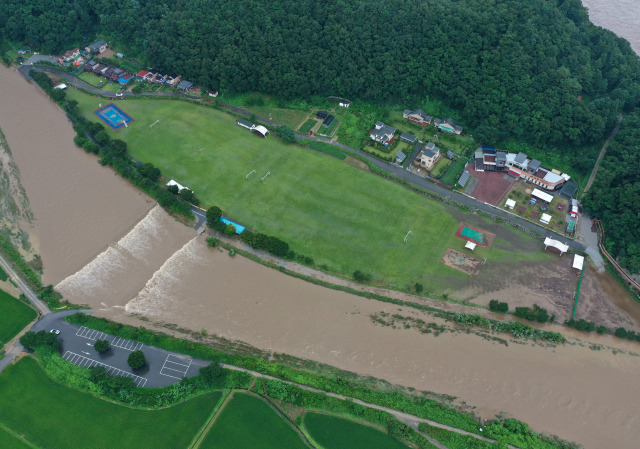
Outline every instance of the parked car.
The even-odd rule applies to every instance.
[[[116,97],[122,97],[123,95],[123,93],[121,92],[117,92],[116,95]]]
[[[60,330],[55,329],[51,329],[50,332],[51,333],[57,335],[61,334],[60,333]]]

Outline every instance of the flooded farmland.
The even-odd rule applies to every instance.
[[[370,315],[382,312],[414,317],[442,324],[440,320],[415,310],[331,290],[296,279],[238,256],[207,247],[203,237],[172,219],[153,202],[73,145],[73,129],[62,112],[32,85],[24,81],[19,74],[0,66],[0,124],[10,145],[30,201],[35,223],[30,231],[42,255],[46,281],[56,284],[70,301],[90,305],[100,315],[148,327],[154,322],[165,322],[251,344],[258,348],[318,361],[415,388],[456,396],[486,417],[502,412],[529,423],[535,430],[552,433],[583,444],[587,448],[635,448],[640,437],[640,419],[635,412],[640,393],[636,377],[640,369],[640,357],[623,352],[590,349],[588,343],[567,345],[555,348],[513,343],[508,346],[470,334],[424,334],[414,329],[395,328],[374,323]],[[636,351],[635,344],[616,343],[612,337],[591,337],[596,343],[615,344],[629,351]],[[145,316],[150,322],[138,321],[136,315]]]

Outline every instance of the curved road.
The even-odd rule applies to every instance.
[[[46,304],[40,300],[33,290],[21,279],[4,257],[0,255],[0,264],[4,270],[11,278],[38,312],[41,316],[50,313],[50,310]]]

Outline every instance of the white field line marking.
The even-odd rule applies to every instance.
[[[147,379],[122,370],[95,360],[79,355],[69,351],[66,351],[62,358],[78,366],[84,366],[87,368],[94,366],[103,366],[107,374],[128,377],[132,378],[139,387],[146,385]]]

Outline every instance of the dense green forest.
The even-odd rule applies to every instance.
[[[618,259],[619,263],[636,273],[640,273],[640,109],[626,116],[616,137],[611,142],[593,185],[584,201],[584,206],[592,215],[601,219],[605,228],[606,238],[605,244],[610,254]]]
[[[231,93],[258,91],[286,99],[334,95],[381,104],[417,105],[428,98],[440,100],[458,112],[458,118],[480,143],[497,144],[506,139],[521,141],[569,156],[578,172],[586,173],[593,164],[593,154],[582,154],[584,146],[599,144],[615,125],[617,112],[632,113],[640,100],[640,61],[627,42],[591,24],[580,0],[273,0],[268,2],[255,0],[131,0],[123,3],[110,0],[3,0],[0,4],[0,39],[31,45],[43,52],[59,52],[102,35],[130,54],[159,69],[179,73],[205,87]],[[587,209],[604,219],[612,254],[617,255],[625,266],[640,272],[640,249],[637,225],[640,215],[637,125],[639,121],[635,113],[626,119],[586,202]]]
[[[376,102],[402,102],[408,105],[430,96],[441,99],[461,113],[459,118],[481,141],[494,143],[508,137],[539,145],[564,146],[563,150],[601,140],[614,125],[616,112],[634,107],[640,96],[639,84],[640,64],[627,43],[591,24],[580,0],[326,0],[277,0],[266,2],[247,0],[196,0],[115,2],[110,0],[6,0],[0,3],[0,26],[11,41],[30,43],[47,51],[61,52],[65,46],[81,42],[86,33],[90,40],[97,33],[109,37],[158,68],[179,73],[205,86],[227,92],[258,91],[286,98],[305,98],[315,95],[336,95]]]

